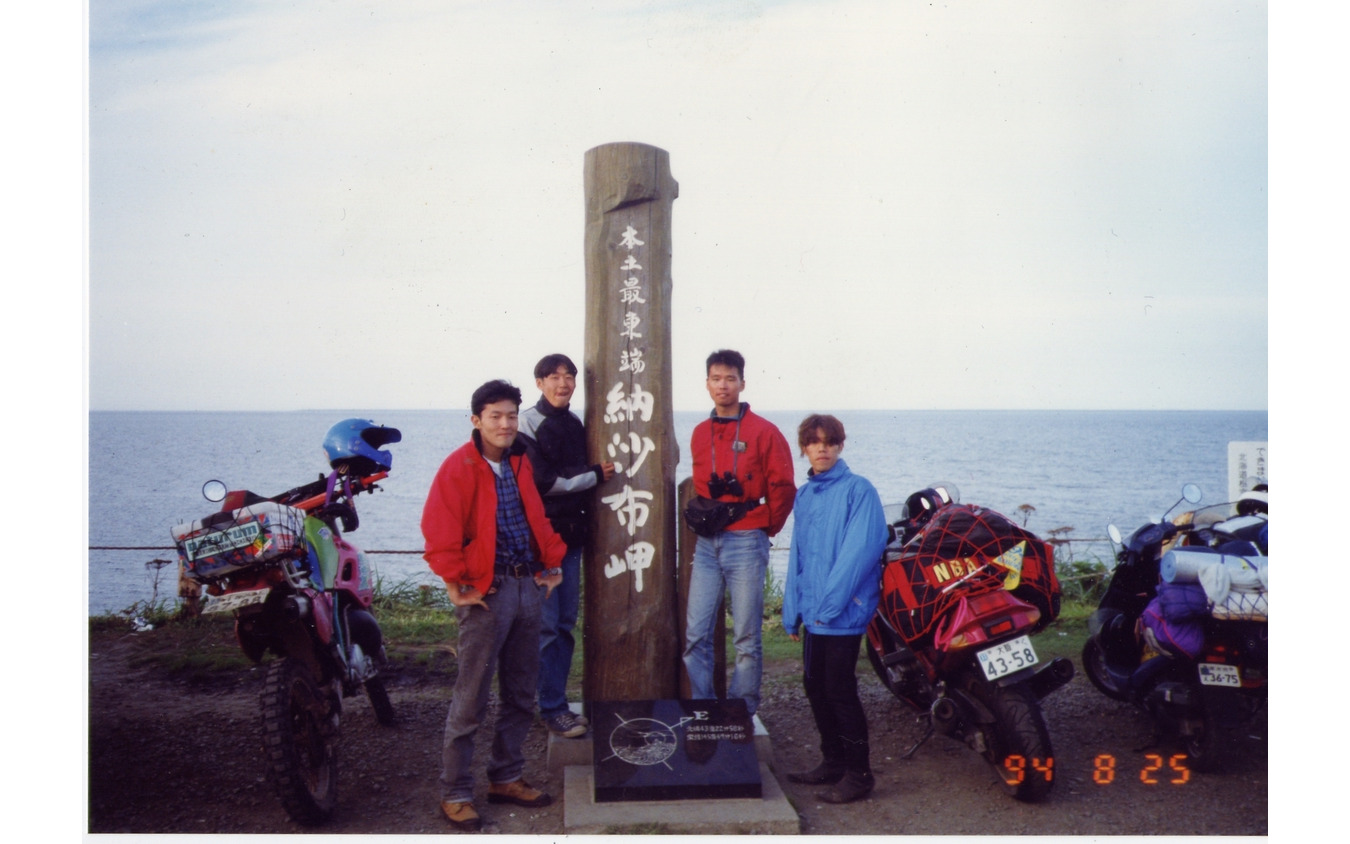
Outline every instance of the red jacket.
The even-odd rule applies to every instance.
[[[435,476],[424,507],[421,523],[425,541],[424,556],[432,571],[448,583],[468,583],[485,595],[492,583],[495,558],[497,496],[494,471],[478,448],[479,434],[474,430],[473,439],[447,457]],[[546,569],[560,566],[567,547],[545,516],[543,504],[534,483],[532,466],[518,440],[505,455],[515,475],[526,517],[531,529],[531,551]]]
[[[713,470],[713,447],[716,446],[716,469],[719,476],[733,469],[743,488],[744,496],[724,495],[717,500],[726,501],[764,499],[766,503],[753,509],[739,521],[728,526],[728,530],[765,529],[771,537],[781,530],[793,508],[796,493],[792,453],[784,436],[773,424],[751,412],[749,404],[743,402],[738,435],[736,419],[711,417],[695,426],[691,439],[695,491],[700,496],[709,497],[708,482]],[[744,451],[733,452],[733,441],[744,443]]]

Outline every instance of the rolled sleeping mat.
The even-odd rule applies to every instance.
[[[1160,563],[1160,577],[1166,583],[1187,583],[1200,582],[1203,571],[1216,566],[1226,570],[1234,588],[1263,588],[1266,578],[1267,557],[1247,557],[1196,550],[1174,549],[1164,554]]]

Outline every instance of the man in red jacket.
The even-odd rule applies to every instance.
[[[755,414],[739,398],[745,385],[743,356],[732,350],[718,350],[707,358],[707,388],[715,406],[708,419],[696,426],[691,437],[694,490],[702,498],[736,504],[744,513],[711,536],[698,535],[691,567],[684,659],[693,699],[713,698],[713,635],[716,615],[725,591],[730,593],[735,663],[727,697],[744,699],[753,716],[759,704],[762,667],[762,628],[763,596],[771,537],[782,529],[794,505],[795,492],[793,456],[784,435],[771,423]]]
[[[488,771],[488,802],[533,807],[548,806],[552,797],[523,781],[523,741],[532,723],[538,670],[542,602],[562,580],[560,564],[567,548],[546,517],[523,444],[517,442],[520,390],[505,381],[490,381],[474,392],[471,405],[473,437],[444,461],[432,483],[421,519],[429,568],[444,580],[459,623],[458,674],[444,731],[440,805],[451,823],[459,829],[478,830],[482,823],[473,805],[474,777],[471,768],[476,730],[485,718],[494,667],[499,679],[499,711]]]

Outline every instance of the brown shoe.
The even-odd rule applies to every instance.
[[[479,831],[481,827],[481,820],[471,802],[460,802],[442,801],[441,808],[452,825],[459,829],[469,831]]]
[[[874,778],[870,771],[847,771],[835,785],[830,788],[817,793],[817,797],[825,802],[839,804],[852,802],[867,796],[874,789]]]
[[[808,771],[787,773],[788,782],[802,784],[833,784],[838,782],[843,778],[845,771],[842,765],[834,764],[827,762],[822,762],[815,768]]]
[[[522,779],[507,783],[498,784],[494,783],[489,786],[488,803],[510,803],[521,806],[533,808],[548,806],[551,802],[551,797],[546,793],[533,788]]]

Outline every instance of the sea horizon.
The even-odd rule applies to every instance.
[[[1209,410],[876,410],[817,410],[836,414],[846,426],[845,462],[875,485],[884,503],[900,503],[911,493],[937,482],[955,484],[965,501],[1021,518],[1040,536],[1067,528],[1078,558],[1110,558],[1110,546],[1102,544],[1108,522],[1131,527],[1160,514],[1177,500],[1183,483],[1200,483],[1207,504],[1229,499],[1228,443],[1268,440],[1268,412]],[[468,409],[405,410],[341,408],[286,411],[91,411],[88,417],[88,611],[119,611],[137,601],[175,591],[162,574],[157,589],[145,563],[152,558],[175,560],[169,529],[209,513],[215,507],[201,497],[202,482],[212,478],[268,496],[315,479],[328,470],[319,446],[330,425],[345,418],[364,418],[402,430],[402,442],[390,445],[392,470],[379,493],[359,499],[361,526],[352,541],[368,551],[398,551],[376,556],[379,572],[394,580],[427,577],[428,569],[415,550],[421,547],[420,512],[433,476],[445,456],[468,440],[471,429]],[[687,439],[708,410],[674,411],[675,483],[693,472]],[[808,411],[756,409],[794,444],[796,426]],[[792,447],[797,484],[805,483],[806,463]],[[785,547],[792,530],[791,519],[774,544]]]

